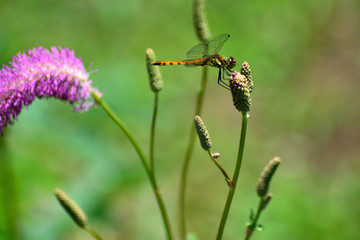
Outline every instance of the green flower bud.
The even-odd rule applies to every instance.
[[[59,202],[64,209],[73,220],[79,227],[84,228],[87,224],[87,218],[85,214],[82,210],[66,193],[60,189],[56,189],[54,193]]]
[[[153,50],[150,48],[149,47],[146,51],[146,64],[149,77],[150,85],[151,89],[153,92],[157,92],[161,90],[163,86],[162,78],[161,75],[159,67],[151,64],[151,63],[156,61],[155,55]]]
[[[262,205],[262,210],[264,210],[267,206],[271,200],[273,196],[270,192],[269,194],[267,194],[264,198]]]
[[[195,29],[196,34],[199,40],[203,42],[207,42],[209,39],[211,34],[208,25],[208,23],[205,11],[205,0],[194,0],[193,3],[193,22]]]
[[[210,149],[212,144],[211,141],[210,136],[203,121],[200,116],[195,116],[194,118],[196,131],[199,137],[200,143],[203,149],[206,150],[206,151]]]
[[[280,158],[276,157],[272,158],[262,172],[258,181],[257,188],[257,193],[259,197],[263,197],[267,194],[269,187],[271,179],[280,163]]]

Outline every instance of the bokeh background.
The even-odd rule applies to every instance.
[[[360,4],[359,0],[248,1],[208,0],[207,13],[212,37],[228,32],[231,36],[220,53],[233,56],[239,62],[248,61],[252,69],[255,86],[252,97],[253,105],[250,114],[244,160],[237,190],[223,239],[242,239],[251,208],[256,209],[258,202],[255,191],[256,181],[265,164],[275,155],[283,158],[271,186],[273,200],[260,219],[265,231],[255,233],[252,239],[323,239],[360,239],[360,187],[359,183],[360,157],[360,80]],[[93,108],[87,113],[73,113],[70,104],[52,100],[36,100],[28,109],[23,110],[16,124],[7,128],[1,140],[6,148],[1,157],[0,239],[70,239],[90,239],[90,235],[76,226],[57,203],[52,191],[58,186],[66,191],[88,214],[90,225],[106,239],[165,239],[159,211],[145,173],[135,152],[125,137],[104,113],[101,108]],[[145,50],[149,47],[154,49],[158,59],[169,60],[184,59],[187,51],[198,42],[192,23],[192,1],[135,0],[129,1],[100,0],[78,1],[62,0],[2,1],[0,6],[0,61],[6,65],[17,52],[37,46],[65,46],[75,50],[76,55],[83,58],[85,66],[101,70],[91,75],[95,86],[103,93],[104,99],[119,115],[134,134],[147,154],[148,148],[153,96],[150,90],[145,67]],[[162,67],[164,87],[160,94],[160,100],[156,141],[156,172],[170,215],[173,227],[177,233],[177,200],[180,172],[192,122],[196,93],[200,80],[201,68]],[[197,143],[191,164],[187,200],[188,230],[201,239],[215,239],[227,192],[222,176]],[[235,163],[242,115],[233,108],[230,93],[216,84],[217,70],[210,68],[203,117],[213,140],[213,151],[221,152],[221,162],[231,175]],[[16,225],[7,224],[12,217]]]

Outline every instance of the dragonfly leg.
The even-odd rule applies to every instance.
[[[224,80],[229,80],[227,79],[226,79],[224,75],[224,71],[223,69],[223,73],[221,77],[221,72],[222,68],[219,68],[218,80],[218,84],[228,90],[230,90],[230,88],[229,84],[223,81]]]
[[[223,72],[223,79],[226,80],[230,80],[230,78],[225,78],[225,72],[226,74],[226,75],[230,77],[232,72],[234,72],[225,68]]]

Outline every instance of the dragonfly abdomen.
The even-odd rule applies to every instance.
[[[175,61],[157,61],[150,64],[155,65],[168,66],[171,65],[197,65],[202,66],[203,64],[203,62],[198,60],[199,59],[196,59],[194,60]]]

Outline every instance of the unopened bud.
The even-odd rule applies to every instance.
[[[149,47],[146,51],[146,64],[149,77],[150,85],[151,89],[153,92],[157,92],[161,90],[163,86],[162,78],[161,75],[159,67],[151,64],[151,63],[156,61],[155,55],[153,50],[150,48]]]
[[[208,23],[205,11],[205,0],[194,0],[193,3],[193,22],[195,29],[196,34],[199,40],[203,42],[207,42],[208,41],[210,37],[210,33],[208,25]]]
[[[258,181],[257,188],[257,193],[259,197],[263,197],[267,194],[269,187],[271,179],[280,163],[280,158],[276,157],[272,158],[262,172]]]
[[[262,206],[262,210],[264,210],[267,206],[271,200],[273,196],[271,193],[270,193],[266,195],[263,200]]]
[[[214,159],[218,159],[220,157],[220,153],[213,153],[212,156]]]
[[[56,189],[54,193],[57,199],[61,205],[68,214],[79,227],[84,228],[87,224],[87,218],[85,214],[82,210],[66,193],[60,189]]]
[[[211,141],[210,136],[203,121],[200,116],[195,116],[194,118],[196,131],[199,137],[200,143],[203,149],[206,150],[206,151],[210,149],[212,144]]]

